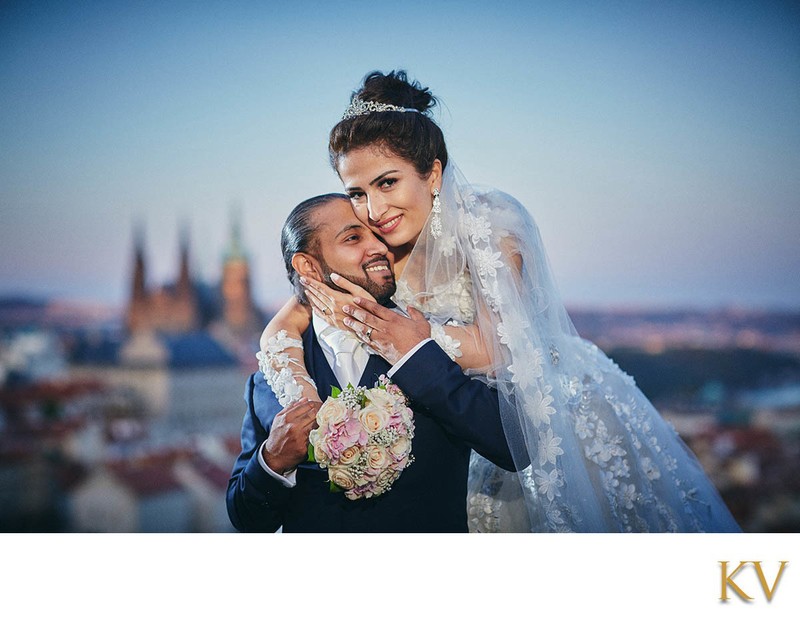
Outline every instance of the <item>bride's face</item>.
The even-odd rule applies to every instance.
[[[439,160],[435,160],[430,175],[422,177],[411,162],[377,146],[370,146],[353,150],[338,160],[338,172],[358,218],[366,224],[392,248],[401,248],[415,245],[431,210],[434,188],[440,188],[442,168]]]

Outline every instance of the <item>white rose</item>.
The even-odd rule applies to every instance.
[[[367,445],[366,450],[368,461],[368,466],[375,471],[382,471],[389,463],[389,454],[383,446],[377,445]]]
[[[368,396],[371,403],[390,412],[393,409],[395,398],[385,390],[379,388],[375,388],[369,391]]]
[[[408,406],[402,405],[399,410],[400,416],[406,424],[410,423],[413,418],[413,412]]]
[[[390,446],[390,450],[393,455],[398,459],[400,459],[404,456],[410,451],[411,445],[410,441],[404,436],[399,436],[395,442]]]
[[[399,476],[399,472],[391,469],[387,469],[378,476],[375,484],[381,488],[386,488],[392,485]]]
[[[360,452],[357,446],[350,446],[343,451],[338,461],[338,465],[346,466],[351,464],[357,460],[360,454]]]
[[[314,458],[317,463],[321,465],[326,465],[330,461],[329,456],[323,445],[322,435],[319,429],[313,429],[309,434],[309,441],[314,449]]]
[[[337,466],[334,466],[329,468],[329,476],[331,481],[342,489],[348,490],[353,488],[355,484],[354,480],[351,474],[344,469]]]
[[[329,398],[325,402],[321,407],[317,414],[317,423],[322,428],[329,426],[335,426],[343,421],[346,413],[346,407],[343,402],[337,399]]]
[[[385,427],[385,426],[388,421],[388,416],[386,411],[374,405],[368,405],[359,412],[359,420],[368,432],[374,433]]]

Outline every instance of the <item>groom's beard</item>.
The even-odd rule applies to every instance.
[[[378,283],[372,280],[365,268],[378,262],[384,261],[389,266],[388,261],[384,258],[379,258],[371,261],[362,266],[363,276],[355,276],[339,272],[327,266],[324,261],[320,261],[323,275],[323,282],[328,286],[335,290],[343,292],[344,290],[337,286],[330,278],[331,273],[337,273],[338,275],[363,288],[371,294],[380,305],[384,305],[389,302],[396,290],[396,285],[393,272],[391,272],[391,278],[382,283]]]

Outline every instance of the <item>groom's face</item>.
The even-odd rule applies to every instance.
[[[332,288],[340,290],[330,279],[330,274],[335,272],[365,289],[380,303],[386,302],[394,293],[396,288],[393,270],[393,256],[383,242],[355,216],[352,206],[348,201],[336,199],[318,208],[314,214],[317,249],[317,260],[322,281]]]

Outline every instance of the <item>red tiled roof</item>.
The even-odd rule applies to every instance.
[[[190,463],[195,470],[217,488],[221,490],[226,489],[230,478],[231,470],[233,466],[233,461],[231,461],[231,469],[224,469],[200,455],[196,455],[190,459]]]
[[[146,496],[169,492],[181,488],[181,484],[174,472],[175,463],[189,455],[184,449],[175,449],[167,451],[152,453],[142,457],[108,463],[109,470],[124,484],[139,496]]]
[[[720,428],[714,427],[697,434],[697,439],[714,441],[724,438],[731,438],[736,448],[750,451],[755,450],[769,450],[778,448],[780,443],[778,439],[774,433],[767,429],[750,427],[736,428]]]
[[[77,380],[73,379],[64,381],[44,381],[17,387],[0,389],[0,403],[18,405],[24,403],[46,400],[67,400],[74,397],[102,391],[106,388],[99,380],[85,379]]]

